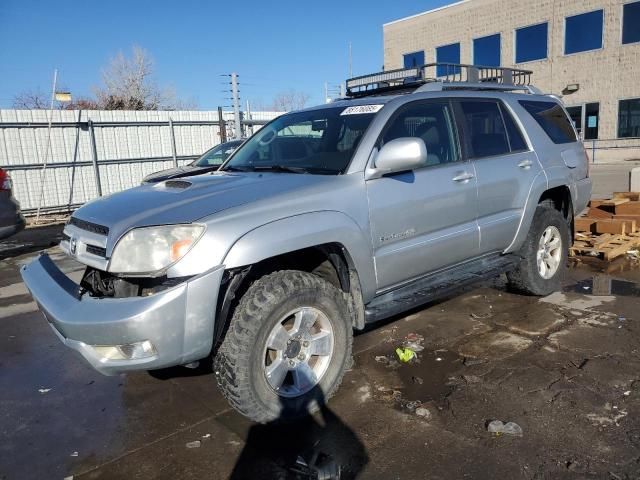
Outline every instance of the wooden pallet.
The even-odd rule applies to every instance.
[[[603,258],[608,261],[625,254],[627,251],[632,250],[640,246],[640,233],[633,233],[622,235],[605,234],[601,235],[585,234],[577,233],[574,244],[570,249],[571,255],[590,254],[596,253]]]

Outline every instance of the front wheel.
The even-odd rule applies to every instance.
[[[520,252],[521,259],[516,268],[507,274],[510,286],[518,291],[534,295],[547,295],[559,289],[561,285],[561,280],[567,267],[570,238],[568,222],[559,211],[549,205],[541,204],[536,209],[528,236]]]
[[[348,306],[344,294],[330,283],[315,275],[299,271],[279,271],[262,277],[252,284],[243,296],[233,314],[227,333],[214,361],[214,369],[219,387],[232,406],[242,414],[257,422],[266,422],[278,419],[290,419],[313,412],[338,389],[351,355],[352,331]]]

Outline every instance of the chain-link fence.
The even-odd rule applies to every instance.
[[[155,171],[182,165],[191,161],[225,138],[231,139],[235,134],[233,112],[222,112],[223,131],[216,111],[53,111],[49,130],[49,110],[0,110],[0,167],[10,172],[14,183],[14,192],[25,214],[34,214],[40,206],[42,212],[57,212],[70,210],[94,198],[138,185],[144,176]],[[254,112],[245,116],[242,122],[242,134],[247,137],[268,121],[278,116],[280,112]]]

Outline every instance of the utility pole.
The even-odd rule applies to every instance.
[[[237,75],[235,72],[231,73],[232,97],[234,114],[235,132],[234,139],[242,139],[242,128],[240,114],[240,104]]]
[[[245,114],[246,118],[244,118],[248,121],[252,121],[252,118],[250,102],[247,98],[246,103],[246,107]],[[253,124],[249,125],[246,125],[246,132],[247,132],[246,136],[248,137],[252,135],[253,133]]]
[[[223,112],[222,107],[218,106],[218,116],[219,124],[220,142],[223,143],[227,143],[226,126],[223,116]]]

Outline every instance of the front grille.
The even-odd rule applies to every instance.
[[[96,246],[92,245],[86,245],[86,252],[91,254],[105,258],[106,256],[106,248]]]
[[[90,222],[73,217],[71,217],[69,223],[83,230],[102,235],[107,236],[109,232],[109,228],[105,226],[100,225]]]

